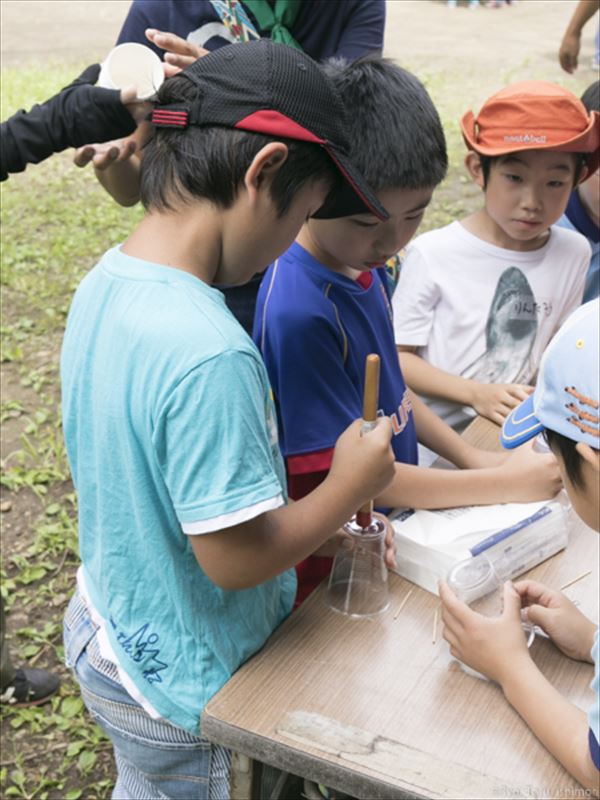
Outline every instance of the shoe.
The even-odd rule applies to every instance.
[[[13,679],[7,687],[3,688],[0,697],[0,703],[18,707],[23,707],[40,705],[46,702],[55,694],[61,682],[57,676],[47,671],[38,669],[24,669],[18,668]]]

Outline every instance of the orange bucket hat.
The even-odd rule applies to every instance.
[[[567,89],[545,81],[524,81],[504,88],[489,98],[482,107],[477,117],[470,110],[461,118],[461,128],[465,142],[468,148],[484,156],[497,156],[530,149],[543,149],[587,154],[588,175],[593,174],[600,164],[600,115],[596,111],[589,113],[581,101]]]

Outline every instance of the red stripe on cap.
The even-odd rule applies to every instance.
[[[384,215],[372,205],[357,185],[346,171],[340,161],[336,157],[334,152],[330,148],[325,145],[325,149],[354,191],[361,199],[367,208],[369,208],[372,214],[381,220],[385,220],[389,219],[389,215]]]
[[[260,110],[251,114],[239,121],[234,126],[235,128],[250,131],[320,144],[324,145],[325,141],[297,123],[279,112],[271,110]]]
[[[151,120],[154,124],[178,127],[187,127],[189,116],[187,111],[171,111],[159,109],[156,109],[152,111]]]

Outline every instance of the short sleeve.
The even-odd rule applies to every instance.
[[[392,298],[392,303],[394,318],[394,333],[396,345],[425,346],[428,342],[434,318],[436,306],[440,297],[439,287],[431,277],[426,260],[418,249],[411,246],[408,250],[400,272],[400,277]]]
[[[591,248],[588,241],[581,235],[578,245],[580,254],[577,265],[577,270],[574,270],[574,277],[567,297],[564,304],[557,328],[561,327],[564,322],[570,315],[582,302],[586,285],[586,281],[592,255]]]
[[[164,479],[178,518],[182,525],[237,515],[236,521],[243,521],[243,510],[258,507],[270,500],[280,506],[284,491],[282,466],[277,444],[277,430],[265,372],[259,358],[245,352],[227,351],[202,364],[190,372],[169,395],[160,411],[153,438],[155,448]]]
[[[338,437],[353,420],[361,416],[361,398],[359,390],[344,368],[344,343],[342,331],[323,315],[297,314],[287,312],[265,323],[264,354],[277,405],[282,432],[282,448],[285,457],[322,450],[334,446]]]
[[[350,62],[370,53],[381,53],[383,49],[385,18],[385,0],[359,0],[352,5],[336,50],[336,56],[345,58]],[[351,6],[347,2],[346,7]]]
[[[133,0],[117,40],[117,44],[128,42],[135,42],[143,44],[159,54],[163,52],[145,37],[145,30],[150,27],[171,32],[168,26],[168,4],[161,0]]]
[[[591,688],[594,694],[594,700],[592,705],[588,712],[590,754],[597,769],[600,770],[600,667],[599,636],[598,629],[596,631],[591,654],[594,662],[594,677],[592,681]]]

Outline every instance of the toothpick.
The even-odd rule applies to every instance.
[[[584,578],[591,574],[592,570],[588,570],[577,577],[571,580],[560,587],[560,592],[567,588],[578,582]]]
[[[439,605],[435,610],[433,621],[432,640],[432,644],[436,645],[437,634],[437,630],[439,610]]]
[[[405,596],[402,601],[400,605],[394,615],[393,620],[397,619],[407,602],[413,591],[413,589],[410,589]]]

